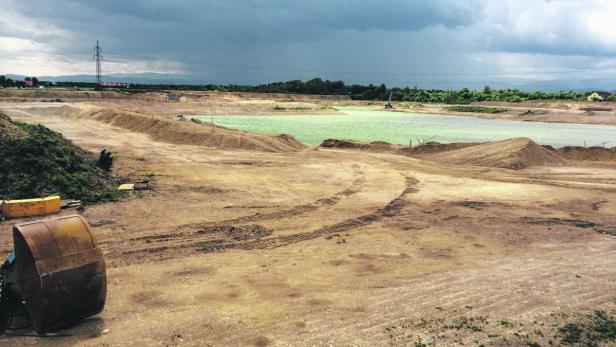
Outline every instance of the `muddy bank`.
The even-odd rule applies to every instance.
[[[603,147],[592,147],[570,146],[555,149],[549,146],[545,148],[553,151],[562,157],[569,160],[584,161],[616,161],[616,147],[609,148]]]
[[[223,127],[197,121],[191,122],[184,118],[179,119],[139,112],[128,111],[120,109],[73,103],[74,104],[56,104],[52,106],[13,107],[4,109],[8,114],[17,116],[30,115],[64,118],[68,121],[79,119],[85,119],[94,120],[133,131],[149,135],[152,139],[173,144],[187,144],[212,148],[235,150],[239,149],[269,152],[292,152],[305,149],[306,146],[288,134],[274,135],[252,133]]]
[[[519,169],[537,166],[556,166],[565,164],[569,161],[616,161],[616,148],[592,147],[578,147],[570,146],[559,148],[539,145],[527,138],[517,138],[503,141],[480,143],[455,143],[445,144],[434,141],[411,147],[387,143],[380,141],[366,143],[350,140],[327,139],[320,146],[324,148],[337,148],[358,150],[381,153],[389,153],[428,159],[441,162],[462,165],[469,165],[515,169]]]
[[[190,144],[222,149],[240,149],[273,152],[289,152],[304,149],[304,145],[289,135],[281,135],[275,136],[250,133],[205,123],[199,123],[171,120],[161,117],[133,112],[109,109],[97,109],[78,116],[82,118],[88,118],[146,134],[157,140],[177,144]]]

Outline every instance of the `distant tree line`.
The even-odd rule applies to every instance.
[[[590,92],[559,91],[555,92],[528,92],[517,89],[503,89],[497,90],[486,86],[481,90],[471,90],[467,88],[456,90],[425,89],[413,88],[388,88],[385,84],[377,85],[362,85],[354,84],[348,85],[341,81],[332,81],[315,78],[305,82],[300,80],[277,82],[255,85],[240,85],[234,84],[224,85],[208,84],[204,85],[178,84],[132,84],[130,89],[114,88],[133,93],[167,90],[188,90],[236,92],[277,93],[300,94],[333,95],[346,95],[355,100],[386,101],[391,94],[393,101],[399,101],[429,103],[466,104],[474,102],[487,101],[520,102],[530,100],[586,100]],[[62,82],[55,82],[56,86],[103,89],[94,83]],[[25,86],[24,81],[15,81],[0,75],[0,87],[14,87]],[[47,82],[39,82],[36,77],[32,77],[33,84],[50,84]],[[609,96],[609,101],[616,101],[616,94]]]
[[[346,95],[355,100],[386,101],[391,94],[393,101],[399,101],[429,103],[462,104],[484,101],[520,102],[530,100],[585,100],[590,93],[586,92],[563,91],[553,92],[528,92],[517,89],[506,89],[496,90],[487,86],[480,90],[471,90],[467,88],[456,90],[420,89],[416,87],[412,88],[388,88],[385,84],[377,85],[360,85],[354,84],[348,85],[341,81],[332,81],[315,78],[305,82],[298,80],[261,84],[253,86],[232,84],[228,85],[218,85],[212,84],[196,86],[192,85],[135,85],[136,89],[151,90],[199,90],[229,92],[287,93],[294,94],[339,95]],[[609,100],[616,101],[616,95],[612,95]]]
[[[32,86],[36,86],[40,83],[37,77],[25,77],[24,81],[20,80],[14,80],[3,75],[0,75],[0,87],[5,87],[3,88],[11,87],[15,87],[19,88],[26,87],[31,87],[27,85],[25,81],[27,81],[31,82]]]

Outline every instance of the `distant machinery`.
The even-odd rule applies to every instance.
[[[393,109],[392,100],[392,92],[390,92],[389,98],[387,103],[384,106],[385,109]]]
[[[185,102],[187,101],[187,97],[183,95],[171,93],[168,93],[166,96],[166,100],[168,101]]]

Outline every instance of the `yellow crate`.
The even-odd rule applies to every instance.
[[[135,184],[131,183],[127,183],[125,184],[121,184],[118,188],[118,190],[134,190],[135,188]]]
[[[46,215],[60,212],[61,207],[60,200],[60,196],[52,196],[44,198],[27,199],[17,200],[7,200],[2,202],[2,215],[6,218],[11,218],[33,216]]]

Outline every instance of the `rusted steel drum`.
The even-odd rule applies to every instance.
[[[53,219],[27,223],[14,226],[13,230],[17,279],[27,309],[35,329],[39,333],[57,329],[102,311],[106,298],[106,269],[101,250],[97,246],[97,242],[86,220],[77,214]]]

